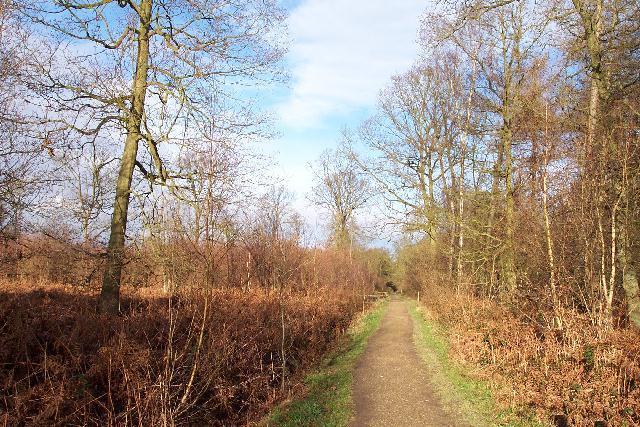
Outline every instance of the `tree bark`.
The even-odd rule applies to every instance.
[[[99,303],[99,311],[103,313],[118,314],[120,306],[120,289],[121,275],[124,261],[125,237],[132,179],[138,148],[138,144],[141,137],[141,125],[144,111],[149,63],[149,43],[153,0],[142,0],[139,7],[140,13],[140,23],[138,32],[136,69],[134,75],[131,100],[131,108],[127,118],[127,136],[118,174],[114,207],[111,223],[110,234],[106,257],[106,264]]]
[[[512,135],[512,106],[511,69],[505,69],[505,84],[503,97],[502,101],[501,112],[503,123],[500,132],[500,144],[504,159],[505,204],[505,208],[504,212],[505,218],[504,252],[502,257],[503,289],[503,293],[508,299],[512,298],[516,288],[516,283],[514,238],[514,194],[512,178],[513,174]]]
[[[548,170],[550,143],[548,133],[548,106],[545,104],[545,147],[543,148],[542,177],[542,205],[545,236],[549,269],[549,285],[551,293],[554,315],[554,326],[563,329],[563,322],[560,303],[557,290],[553,238],[551,228],[551,224],[548,206]]]
[[[627,249],[623,243],[618,251],[618,257],[622,270],[622,284],[627,301],[627,313],[630,323],[640,328],[640,287],[639,287],[637,274],[635,268],[627,263],[626,255]],[[623,230],[620,230],[622,235]]]
[[[563,328],[563,323],[561,314],[556,282],[554,253],[553,248],[553,240],[551,231],[550,218],[548,210],[547,179],[548,174],[547,169],[547,161],[545,157],[542,174],[542,197],[544,224],[545,235],[547,250],[547,255],[549,267],[549,283],[552,299],[555,326],[559,328]]]
[[[457,266],[456,270],[457,272],[457,290],[458,294],[462,290],[464,277],[463,268],[464,229],[464,209],[465,175],[465,164],[468,145],[468,140],[471,118],[471,107],[473,90],[469,89],[465,110],[465,117],[464,126],[461,138],[460,155],[460,165],[458,187],[458,219]],[[472,77],[472,88],[475,84],[476,76],[476,67],[474,62]]]
[[[503,145],[505,160],[505,235],[505,246],[503,260],[503,269],[505,289],[509,297],[512,297],[516,289],[515,253],[514,242],[514,213],[515,209],[513,183],[512,184],[513,166],[513,162],[511,148],[512,144],[511,137],[510,120],[505,125],[505,129],[503,129]]]
[[[618,231],[617,235],[618,239],[617,247],[618,247],[617,255],[622,277],[622,285],[625,295],[627,303],[627,315],[631,324],[640,328],[640,291],[636,268],[629,260],[628,254],[630,251],[628,227],[630,208],[629,202],[628,175],[628,144],[624,155],[622,175],[623,175],[620,191],[623,207],[624,214],[618,215]]]

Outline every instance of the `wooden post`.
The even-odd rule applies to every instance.
[[[417,302],[420,302],[420,291],[418,291],[417,294]]]

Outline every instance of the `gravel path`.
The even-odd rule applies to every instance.
[[[354,376],[355,419],[351,426],[357,427],[366,426],[402,427],[421,426],[464,426],[445,412],[433,389],[422,361],[418,355],[413,340],[413,326],[406,301],[392,297],[388,311],[382,321],[379,330],[370,338],[364,353],[357,364]]]

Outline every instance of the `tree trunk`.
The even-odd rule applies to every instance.
[[[596,129],[599,121],[600,100],[606,98],[608,93],[608,79],[603,67],[602,58],[603,53],[601,40],[603,29],[602,20],[603,0],[595,0],[595,6],[593,11],[589,10],[582,0],[573,0],[574,7],[580,16],[585,33],[584,37],[586,42],[589,58],[589,66],[591,83],[589,104],[587,130],[587,134],[588,150],[594,141]]]
[[[551,231],[550,220],[548,209],[547,180],[547,165],[546,154],[543,166],[542,189],[542,195],[543,211],[545,235],[547,250],[547,255],[549,267],[549,285],[551,293],[554,315],[554,323],[556,327],[561,328],[563,327],[563,323],[560,308],[560,304],[557,291],[555,271],[555,263],[553,247],[553,240]]]
[[[497,149],[496,160],[492,168],[492,175],[491,196],[489,204],[489,211],[487,229],[488,233],[484,240],[484,254],[487,258],[491,257],[492,261],[489,274],[490,290],[490,295],[498,279],[499,274],[496,262],[495,263],[498,252],[494,246],[496,239],[499,234],[497,225],[498,221],[498,209],[502,206],[501,187],[501,183],[503,175],[504,154],[502,142],[497,142]]]
[[[469,92],[466,103],[464,128],[462,133],[460,151],[460,166],[458,186],[458,217],[457,268],[457,290],[458,294],[462,290],[464,277],[463,268],[464,229],[464,202],[465,180],[465,164],[468,145],[468,140],[471,118],[471,107],[473,91],[469,89]],[[475,84],[476,76],[476,66],[474,62],[472,77],[472,88]]]
[[[628,159],[627,154],[630,146],[625,146],[625,157],[623,161],[622,176],[623,176],[620,191],[624,214],[618,216],[618,241],[617,245],[618,249],[617,253],[618,261],[622,276],[622,286],[624,291],[627,304],[627,314],[630,324],[640,327],[640,292],[637,274],[635,267],[629,260],[628,252],[630,248],[629,241],[628,226],[630,209],[629,200],[628,177]]]
[[[513,172],[512,141],[511,124],[509,116],[509,106],[508,101],[505,107],[505,122],[501,134],[505,163],[505,244],[502,266],[503,273],[504,287],[508,298],[511,299],[516,289],[516,282],[514,236],[514,194],[512,178]]]
[[[612,209],[611,218],[611,228],[610,233],[611,237],[610,250],[610,264],[609,283],[605,297],[606,297],[606,328],[613,328],[613,299],[615,287],[617,270],[616,271],[617,247],[617,206],[618,202],[617,201]]]
[[[627,263],[626,255],[627,249],[623,243],[618,250],[618,257],[622,271],[623,276],[622,283],[627,302],[627,313],[630,323],[640,328],[640,291],[636,269]]]
[[[550,154],[548,127],[548,106],[545,104],[545,147],[543,148],[542,177],[542,205],[544,224],[545,237],[547,250],[547,255],[549,267],[549,285],[551,293],[554,315],[554,327],[562,328],[563,324],[556,283],[555,266],[555,262],[553,246],[553,239],[551,229],[549,212],[548,207],[548,166]]]
[[[153,0],[142,0],[139,7],[140,13],[140,23],[138,37],[137,58],[131,97],[131,109],[127,119],[127,135],[117,180],[114,208],[111,224],[110,235],[107,251],[106,265],[99,302],[99,309],[101,313],[117,314],[119,310],[119,300],[121,276],[124,258],[125,236],[132,178],[138,149],[138,143],[141,137],[141,127],[147,87],[147,77],[149,65],[149,42]]]

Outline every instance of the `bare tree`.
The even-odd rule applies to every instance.
[[[338,151],[327,150],[322,153],[315,166],[315,176],[316,184],[313,188],[311,196],[312,201],[329,212],[331,227],[331,239],[336,246],[341,249],[352,249],[355,231],[355,212],[366,204],[371,195],[371,190],[367,179],[362,175],[354,162],[345,154]]]
[[[228,112],[231,100],[228,83],[245,83],[273,77],[273,66],[281,58],[282,50],[278,44],[277,32],[284,15],[273,1],[242,1],[228,0],[219,2],[151,0],[102,0],[94,2],[66,0],[28,2],[25,6],[25,16],[41,26],[43,34],[50,34],[65,42],[54,47],[49,57],[33,59],[39,78],[31,84],[43,89],[37,105],[42,111],[38,120],[47,125],[47,139],[54,142],[64,133],[74,132],[91,139],[101,134],[124,134],[125,139],[116,186],[114,206],[100,304],[102,312],[115,313],[119,310],[119,288],[125,248],[125,235],[133,175],[136,167],[152,183],[176,188],[183,176],[170,170],[163,160],[162,146],[172,142],[188,143],[194,135],[200,138],[211,138],[224,131],[254,129],[255,118]],[[146,147],[148,163],[137,153],[140,142]],[[79,46],[85,48],[79,55],[71,51]]]
[[[471,104],[475,71],[464,64],[453,52],[439,51],[416,65],[404,74],[394,77],[390,85],[381,93],[378,113],[363,124],[358,135],[372,154],[372,158],[355,157],[363,170],[368,174],[384,196],[391,221],[410,233],[419,233],[426,237],[433,256],[439,251],[436,247],[440,235],[448,235],[447,259],[449,276],[457,269],[458,284],[462,283],[462,246],[464,242],[463,222],[465,189],[468,181],[476,178],[466,174],[466,165],[474,164],[477,154],[472,137],[471,122],[475,120]]]
[[[383,91],[380,97],[379,113],[363,124],[360,131],[360,137],[376,156],[376,160],[360,159],[359,163],[363,169],[381,189],[387,201],[387,207],[392,212],[396,212],[399,223],[408,231],[423,231],[434,243],[438,224],[439,207],[437,202],[436,185],[441,176],[438,159],[440,122],[433,114],[434,103],[430,103],[430,96],[434,91],[436,80],[431,78],[432,69],[425,67],[416,67],[405,74],[394,78],[390,86]]]
[[[21,76],[25,71],[28,34],[17,18],[18,12],[17,6],[13,1],[4,0],[0,2],[0,236],[14,238],[20,231],[23,213],[32,203],[36,194],[37,184],[45,178],[38,179],[38,171],[45,171],[38,161],[47,147],[41,146],[34,146],[24,122],[21,112],[21,103],[26,95],[20,84]]]
[[[81,235],[85,243],[93,242],[104,233],[106,226],[99,221],[109,210],[109,203],[107,199],[112,197],[112,188],[115,172],[113,167],[117,159],[95,144],[87,144],[82,150],[80,154],[71,158],[59,157],[52,158],[61,165],[60,172],[63,182],[64,205],[68,206],[72,217],[79,223]]]

